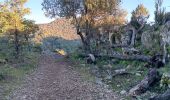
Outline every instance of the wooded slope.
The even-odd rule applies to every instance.
[[[44,24],[39,24],[39,27],[42,33],[43,33],[43,37],[49,37],[53,36],[56,37],[60,37],[66,40],[72,40],[79,39],[78,35],[76,34],[75,29],[73,25],[71,25],[71,20],[66,19],[64,18],[60,18],[62,19],[57,19],[50,23]]]

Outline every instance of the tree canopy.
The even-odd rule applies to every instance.
[[[43,9],[45,12],[46,16],[51,17],[51,18],[59,16],[61,17],[72,18],[73,20],[73,22],[77,30],[77,34],[80,35],[82,42],[87,45],[89,41],[89,39],[92,33],[93,28],[99,27],[103,25],[109,24],[110,25],[118,24],[122,24],[126,22],[125,18],[126,14],[125,11],[121,10],[120,9],[120,4],[121,0],[43,0],[42,7],[43,5]],[[84,34],[84,36],[82,32],[86,33]]]
[[[142,4],[138,5],[136,9],[132,11],[131,23],[137,30],[142,24],[147,22],[147,18],[149,17],[149,13],[146,7]]]
[[[30,13],[30,9],[28,8],[24,8],[24,4],[28,1],[26,0],[7,0],[3,3],[0,3],[1,7],[0,8],[0,17],[1,27],[1,31],[3,32],[7,31],[11,29],[16,29],[21,30],[23,29],[23,25],[22,22],[23,18],[25,15]]]
[[[20,47],[23,41],[24,43],[25,39],[27,43],[29,38],[38,30],[38,27],[39,26],[35,25],[34,21],[24,19],[24,16],[30,13],[30,9],[24,7],[25,3],[29,0],[7,0],[2,3],[0,3],[1,7],[0,5],[0,33],[3,33],[5,35],[9,35],[10,39],[8,40],[12,40],[14,45],[17,56],[19,55]]]

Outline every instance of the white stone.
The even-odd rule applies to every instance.
[[[126,92],[127,91],[123,90],[119,93],[123,95],[124,94],[126,94]]]
[[[134,74],[137,76],[141,76],[141,74],[139,73]]]

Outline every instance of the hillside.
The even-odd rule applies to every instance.
[[[57,19],[50,23],[44,24],[39,24],[39,27],[41,31],[43,34],[42,33],[43,38],[48,37],[60,37],[66,40],[74,40],[79,38],[78,35],[75,34],[76,32],[73,25],[71,25],[71,20],[66,19],[62,18],[63,19]]]

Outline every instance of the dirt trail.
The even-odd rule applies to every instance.
[[[69,65],[70,64],[66,61],[60,60],[62,57],[58,55],[52,56],[46,55],[42,55],[40,60],[39,62],[39,66],[37,70],[26,78],[23,85],[13,93],[11,95],[9,99],[12,100],[119,100],[112,91],[94,83],[89,82],[83,79],[79,72],[75,71],[73,67]]]

